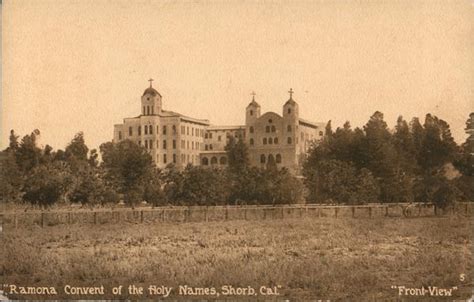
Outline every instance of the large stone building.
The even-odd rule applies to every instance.
[[[274,161],[278,167],[286,167],[294,173],[299,173],[302,161],[310,146],[311,142],[319,140],[323,135],[325,123],[317,123],[304,120],[299,117],[299,108],[292,96],[293,92],[290,88],[290,97],[283,106],[281,115],[273,112],[261,113],[261,107],[255,100],[255,94],[246,109],[245,125],[229,126],[218,126],[210,125],[209,121],[188,117],[172,111],[163,110],[162,103],[162,97],[158,91],[153,88],[150,79],[150,85],[141,96],[141,114],[136,117],[124,119],[122,124],[114,125],[114,142],[129,139],[141,145],[148,149],[157,167],[164,167],[171,163],[182,169],[187,164],[218,167],[227,165],[227,159],[225,148],[230,136],[245,141],[249,150],[250,164],[264,168],[269,161]]]

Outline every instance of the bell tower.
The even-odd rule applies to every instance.
[[[153,79],[149,79],[150,85],[144,92],[141,98],[141,115],[153,115],[161,113],[162,107],[162,97],[158,91],[152,87],[152,82],[154,81]]]

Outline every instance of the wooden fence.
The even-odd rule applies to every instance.
[[[355,205],[329,205],[307,204],[269,206],[265,205],[223,206],[201,206],[157,207],[120,208],[76,209],[48,210],[42,211],[38,210],[24,211],[13,211],[0,213],[0,221],[4,227],[11,227],[16,228],[20,226],[37,224],[42,227],[63,224],[98,224],[127,222],[132,223],[145,223],[160,222],[165,223],[202,222],[236,220],[260,220],[310,217],[315,218],[329,217],[338,218],[412,217],[422,217],[453,214],[465,216],[471,216],[474,208],[474,201],[464,203],[458,203],[454,206],[443,210],[430,203],[418,203],[410,204],[402,203]]]

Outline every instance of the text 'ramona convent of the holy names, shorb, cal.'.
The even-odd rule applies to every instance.
[[[141,113],[138,117],[124,118],[123,123],[114,125],[114,143],[126,139],[132,140],[145,147],[150,153],[156,165],[161,168],[171,163],[180,169],[188,164],[215,167],[227,165],[227,157],[225,147],[230,137],[244,140],[248,147],[250,164],[254,166],[264,166],[269,162],[274,162],[279,168],[285,167],[294,173],[299,174],[301,170],[301,165],[312,142],[321,139],[324,134],[325,123],[308,121],[300,117],[298,104],[293,98],[293,89],[288,90],[289,98],[283,105],[282,114],[271,112],[261,113],[261,105],[255,101],[255,93],[252,93],[252,99],[245,109],[245,125],[223,126],[213,125],[207,120],[185,116],[179,113],[163,109],[162,95],[152,85],[152,78],[149,86],[144,91],[141,97]]]

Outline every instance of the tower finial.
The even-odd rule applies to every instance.
[[[289,88],[291,89],[287,92],[290,94],[290,99],[292,99],[292,96],[294,92],[292,88]]]
[[[150,82],[150,88],[152,88],[152,82],[154,81],[151,77],[148,81]]]
[[[251,96],[252,94],[252,101],[255,101],[255,95],[256,95],[255,91],[252,91]]]

